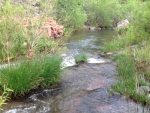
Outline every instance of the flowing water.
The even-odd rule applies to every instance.
[[[103,48],[104,42],[106,43],[112,39],[115,31],[109,30],[102,30],[100,31],[84,31],[76,33],[70,37],[66,44],[68,51],[63,56],[71,58],[76,55],[81,54],[86,54],[89,59],[95,59],[98,61],[105,61],[103,62],[96,63],[89,64],[91,63],[81,63],[81,64],[65,68],[64,67],[65,72],[61,80],[61,82],[56,88],[52,89],[46,89],[39,93],[32,95],[25,99],[21,101],[10,101],[7,105],[3,106],[4,110],[3,113],[150,113],[149,108],[144,108],[140,105],[128,99],[124,96],[118,93],[111,91],[111,85],[117,81],[117,77],[116,64],[110,60],[105,58],[100,57],[99,54]]]
[[[87,54],[91,54],[92,56],[100,52],[103,48],[104,43],[110,41],[112,38],[113,40],[114,32],[115,31],[109,30],[105,30],[101,31],[97,30],[98,31],[85,31],[74,33],[69,39],[67,45],[68,48],[70,53],[76,54],[80,53],[82,54],[86,53]]]

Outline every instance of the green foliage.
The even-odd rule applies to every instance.
[[[41,29],[47,18],[48,17],[43,15],[47,15],[50,13],[47,9],[50,2],[47,0],[43,2],[45,3],[40,3],[42,8],[43,12],[41,15],[34,18],[33,15],[32,8],[30,5],[30,1],[23,2],[22,0],[19,1],[14,4],[12,4],[14,3],[10,0],[6,1],[3,1],[0,5],[0,15],[0,50],[1,48],[0,55],[0,62],[6,61],[9,62],[9,60],[16,58],[21,55],[26,55],[29,49],[30,48],[34,48],[35,52],[35,54],[39,54],[41,52],[50,52],[55,50],[55,53],[58,47],[59,41],[56,42],[55,40],[44,37],[46,35],[44,34],[46,30]],[[22,7],[20,4],[20,3],[23,5]],[[56,1],[51,2],[52,3]]]
[[[130,26],[117,37],[105,47],[105,50],[110,51],[120,51],[120,53],[115,59],[117,62],[119,75],[121,80],[115,84],[113,86],[114,90],[118,92],[122,93],[131,98],[137,101],[144,103],[150,104],[150,100],[146,94],[141,95],[138,91],[137,91],[140,86],[149,86],[150,68],[149,66],[150,62],[150,57],[149,59],[150,53],[149,54],[150,48],[149,44],[150,40],[149,38],[150,34],[150,27],[149,23],[150,18],[148,15],[150,12],[150,8],[146,5],[149,4],[149,1],[141,2],[141,4],[140,5],[138,1],[130,1],[130,0],[126,2],[130,6],[126,6],[132,13],[132,18],[130,24]],[[132,11],[131,6],[134,6],[136,10],[132,12]],[[137,4],[139,4],[138,6],[137,8]]]
[[[143,86],[147,86],[148,84],[144,81],[140,78],[142,78],[140,74],[139,76],[135,70],[135,61],[131,55],[132,54],[128,51],[125,51],[125,53],[119,55],[115,58],[117,62],[118,68],[118,70],[120,78],[119,82],[115,83],[112,87],[114,88],[114,90],[122,94],[124,94],[128,97],[140,102],[149,104],[150,100],[148,99],[147,95],[140,95],[138,91],[137,92],[138,88],[138,87]]]
[[[50,51],[51,51],[51,50],[56,48],[54,47],[58,47],[58,42],[55,41],[55,40],[48,38],[40,38],[37,42],[36,46],[35,46],[37,54],[38,53],[39,53],[43,51],[47,51],[45,52]]]
[[[40,78],[41,77],[44,79],[43,82],[41,82],[40,86],[45,87],[49,87],[54,84],[58,83],[60,81],[60,77],[62,76],[60,76],[62,72],[61,67],[62,59],[55,56],[53,57],[49,57],[43,58],[45,59],[41,62],[40,66],[41,64],[43,72],[40,74]]]
[[[121,4],[117,1],[119,0],[104,0],[106,1],[100,0],[95,0],[89,1],[91,0],[85,0],[86,2],[85,8],[88,15],[88,21],[90,25],[108,26],[111,26],[116,16],[120,21],[120,16],[121,16],[119,12],[121,10],[117,10],[121,8]],[[119,21],[117,20],[116,20],[114,21]]]
[[[2,60],[6,58],[16,56],[14,55],[18,53],[17,52],[21,49],[20,46],[24,43],[22,43],[20,42],[24,40],[21,40],[21,39],[23,36],[22,37],[18,36],[20,34],[15,32],[19,32],[19,27],[20,29],[19,25],[17,25],[12,21],[14,20],[8,19],[3,21],[0,24],[0,43],[1,49],[0,56],[0,60]],[[19,47],[17,47],[18,45]]]
[[[29,45],[27,45],[27,40],[25,36],[25,34],[24,36],[22,32],[17,32],[16,34],[12,35],[12,39],[11,42],[14,43],[10,52],[15,56],[23,55],[26,54],[27,51],[29,47]]]
[[[23,96],[27,93],[32,89],[35,89],[39,87],[40,86],[45,87],[49,87],[53,84],[57,83],[60,79],[61,69],[60,70],[61,63],[61,59],[57,57],[45,57],[37,59],[36,59],[29,61],[24,61],[19,63],[8,65],[7,67],[3,68],[0,69],[0,75],[1,81],[0,81],[2,86],[5,85],[7,85],[7,87],[13,90],[13,96]]]
[[[146,96],[148,95],[142,95],[136,92],[135,84],[135,80],[131,78],[132,79],[128,79],[122,80],[121,78],[120,82],[118,82],[112,86],[114,89],[116,91],[122,94],[125,94],[126,96],[127,97],[137,101],[138,102],[142,102],[143,105],[147,104],[148,106],[150,103],[150,99]]]
[[[56,14],[57,18],[58,19],[59,19],[61,23],[62,24],[67,28],[74,29],[72,30],[77,30],[83,27],[84,22],[88,21],[87,20],[87,16],[83,8],[83,1],[81,0],[58,0],[56,4],[57,16]]]
[[[141,7],[141,2],[136,0],[129,0],[125,3],[120,2],[120,0],[89,0],[84,0],[85,2],[85,10],[88,16],[88,24],[93,25],[104,27],[111,27],[115,26],[116,23],[124,19],[132,20],[133,18],[133,13],[139,10],[139,7]]]
[[[23,6],[19,5],[13,5],[11,2],[11,0],[6,0],[8,1],[3,2],[3,5],[2,3],[0,4],[2,7],[0,9],[0,13],[1,11],[0,15],[1,14],[6,17],[6,16],[10,17],[19,16],[23,16],[21,15],[25,14],[25,10],[24,10]]]
[[[149,30],[149,21],[150,17],[148,15],[150,12],[150,11],[147,6],[146,3],[141,3],[142,4],[137,6],[139,6],[138,8],[138,12],[137,10],[133,12],[132,12],[134,16],[133,17],[134,20],[131,21],[130,26],[129,26],[124,30],[125,29],[121,30],[123,29],[118,30],[119,36],[115,38],[112,42],[108,43],[105,48],[106,51],[112,51],[110,50],[114,51],[118,49],[123,48],[127,46],[131,46],[133,45],[142,43],[148,40],[149,40],[150,31]],[[133,4],[130,0],[129,4]],[[137,3],[134,0],[134,3],[138,4],[140,3]],[[134,7],[136,7],[135,5]]]
[[[19,16],[20,17],[25,14],[25,11],[23,7],[18,5],[14,5],[9,1],[5,1],[7,2],[3,2],[2,7],[0,9],[0,13],[2,16],[0,18],[0,45],[1,49],[0,54],[0,61],[6,60],[7,59],[5,58],[10,59],[18,55],[18,53],[23,54],[25,50],[25,49],[22,45],[23,45],[23,41],[25,40],[25,37],[21,31],[21,26],[16,22],[15,22],[17,17]],[[27,49],[26,47],[26,51]]]
[[[145,3],[140,3],[142,4],[142,8],[140,4],[138,8],[139,8],[138,12],[134,12],[134,19],[130,24],[130,26],[126,29],[125,33],[122,34],[117,37],[113,41],[106,45],[105,49],[106,51],[110,51],[121,50],[121,48],[123,49],[127,47],[135,50],[135,52],[133,52],[136,60],[137,59],[138,59],[137,63],[140,64],[144,61],[149,62],[149,57],[148,59],[149,53],[149,46],[147,46],[149,41],[149,37],[150,33],[149,24],[150,17],[147,15],[150,13],[150,9],[147,6],[147,4],[150,2],[143,2]],[[130,2],[132,3],[131,0]],[[133,45],[133,49],[132,47]]]
[[[27,94],[30,90],[38,87],[40,82],[43,79],[39,77],[39,74],[42,74],[41,69],[38,62],[32,61],[24,61],[19,64],[11,65],[7,67],[0,70],[1,84],[3,85],[7,85],[8,87],[9,88],[13,90],[14,91],[13,94],[15,96],[25,95],[26,92]]]
[[[122,79],[131,78],[135,75],[134,70],[134,61],[131,56],[130,58],[130,55],[129,56],[128,54],[130,54],[130,53],[127,53],[127,54],[127,55],[122,55],[120,55],[115,58],[117,61],[117,65],[119,66],[118,69],[119,75],[120,75],[124,78]]]
[[[75,58],[75,62],[78,63],[83,62],[87,62],[87,56],[84,54],[80,54],[82,55],[76,55]]]
[[[3,91],[0,97],[0,110],[2,110],[2,108],[1,108],[3,104],[7,104],[4,102],[7,101],[9,98],[9,93],[12,92],[13,92],[13,91],[5,86],[3,87]]]

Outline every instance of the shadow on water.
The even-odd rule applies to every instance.
[[[117,78],[116,64],[113,61],[104,63],[97,64],[93,64],[83,63],[77,66],[68,67],[64,69],[66,73],[61,80],[60,86],[55,89],[47,89],[39,93],[32,95],[23,101],[17,102],[12,101],[4,106],[4,110],[3,113],[150,113],[149,108],[143,108],[141,105],[129,100],[124,96],[118,93],[112,92],[110,90],[112,84],[116,82]],[[112,39],[114,31],[108,30],[103,31],[85,31],[74,34],[68,41],[66,45],[68,48],[68,54],[73,54],[73,55],[82,53],[86,53],[90,57],[98,57],[97,53],[100,52],[103,46],[103,43]]]

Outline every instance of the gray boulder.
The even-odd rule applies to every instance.
[[[125,28],[129,25],[129,21],[126,19],[122,21],[117,23],[117,28]]]

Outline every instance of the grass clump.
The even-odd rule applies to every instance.
[[[134,72],[134,59],[133,61],[132,56],[131,58],[129,53],[125,54],[122,54],[115,57],[117,58],[115,58],[118,64],[118,69],[119,75],[123,76],[125,78],[123,79],[130,77],[130,78],[133,77],[135,73]]]
[[[23,96],[27,93],[31,91],[29,90],[35,89],[39,87],[49,87],[53,84],[57,83],[60,79],[61,69],[60,70],[61,62],[62,61],[60,58],[56,57],[47,57],[49,56],[38,59],[39,58],[29,61],[24,61],[20,63],[13,65],[9,65],[9,66],[5,68],[1,68],[0,71],[1,85],[7,85],[7,87],[13,90],[12,96],[16,97],[17,96]]]
[[[80,54],[82,55],[76,55],[75,58],[75,62],[78,63],[83,62],[87,62],[87,56],[84,54]]]
[[[41,76],[44,80],[41,82],[40,86],[45,87],[49,87],[54,84],[58,83],[60,80],[61,75],[62,71],[61,67],[62,59],[58,57],[46,57],[46,59],[45,57],[41,63],[42,68],[43,72],[40,74],[40,78]]]
[[[42,72],[41,68],[39,67],[41,67],[39,63],[35,61],[24,61],[19,64],[11,65],[7,67],[0,70],[0,76],[2,81],[1,82],[2,85],[7,85],[8,87],[9,88],[13,90],[14,92],[13,91],[13,96],[17,96],[24,95],[32,89],[37,88],[39,85],[41,79],[43,79],[39,77],[39,74],[43,73]]]
[[[134,78],[135,74],[134,69],[134,60],[128,55],[123,54],[121,55],[116,56],[115,60],[116,60],[118,66],[117,67],[119,76],[121,77],[121,80],[117,83],[113,85],[114,89],[118,92],[121,93],[130,92],[130,95],[132,91],[132,94],[135,90],[135,83]]]

